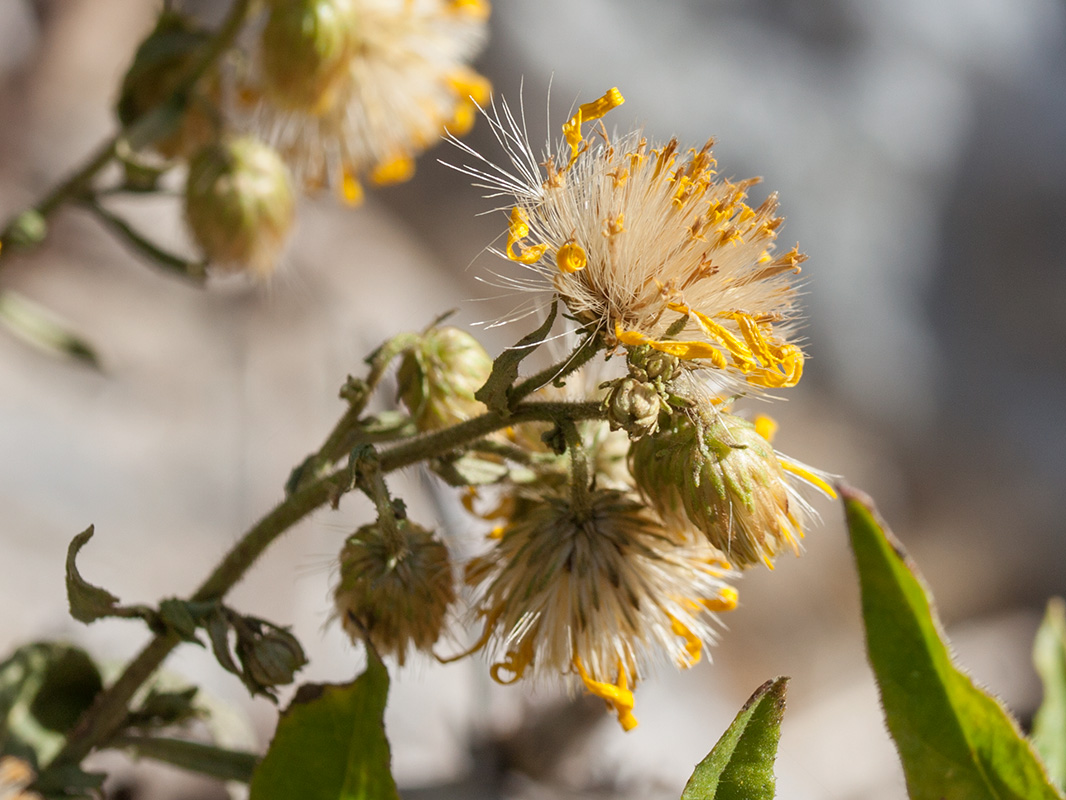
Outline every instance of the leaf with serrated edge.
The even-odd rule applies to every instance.
[[[1044,619],[1035,638],[1033,652],[1033,661],[1044,687],[1044,698],[1033,720],[1032,743],[1042,758],[1052,780],[1060,789],[1066,788],[1066,602],[1057,597],[1049,601]]]
[[[1045,771],[1011,717],[997,700],[981,690],[953,663],[923,580],[903,549],[879,519],[868,496],[841,485],[851,542],[859,574],[868,655],[878,682],[887,725],[899,751],[911,800],[1061,800],[1061,795],[1049,784]]]
[[[391,754],[385,734],[383,720],[389,684],[388,672],[374,652],[369,647],[367,670],[350,685],[304,685],[279,721],[273,742],[251,781],[249,800],[400,800],[390,769]]]
[[[785,704],[787,676],[765,683],[755,691],[711,751],[696,768],[682,793],[681,800],[772,800],[775,792],[775,779],[773,771],[780,734],[780,726]]]

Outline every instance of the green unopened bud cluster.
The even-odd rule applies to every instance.
[[[335,606],[344,627],[354,641],[369,640],[381,655],[394,655],[400,664],[404,663],[408,647],[428,652],[440,635],[449,608],[455,599],[454,577],[447,547],[431,532],[407,519],[397,519],[387,524],[380,521],[365,525],[349,537],[340,555],[340,578],[334,593]]]
[[[398,394],[420,431],[437,430],[484,413],[486,407],[474,397],[475,393],[487,380],[492,368],[492,359],[478,341],[469,334],[455,327],[433,327],[405,352],[398,371]]]
[[[259,277],[269,277],[294,221],[295,199],[287,167],[275,151],[252,137],[239,137],[218,142],[201,150],[190,163],[186,187],[185,210],[188,225],[197,243],[211,263],[231,271],[250,270]]]
[[[668,523],[698,530],[736,566],[742,568],[759,563],[768,563],[784,546],[797,547],[798,526],[790,515],[788,484],[776,453],[751,422],[724,412],[696,424],[682,413],[673,416],[669,427],[633,443],[629,456],[633,479],[645,500]]]
[[[670,384],[681,372],[678,358],[645,346],[631,348],[627,355],[629,374],[625,377],[603,384],[608,391],[604,404],[611,430],[623,429],[635,440],[655,433],[660,428],[660,414],[669,413]]]

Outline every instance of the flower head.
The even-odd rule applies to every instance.
[[[492,369],[492,359],[476,339],[461,329],[450,326],[434,327],[427,331],[405,352],[397,375],[399,397],[410,412],[419,430],[424,431],[440,429],[485,412],[485,406],[473,396],[486,381]]]
[[[440,636],[448,609],[455,598],[453,575],[447,547],[429,531],[406,519],[395,520],[395,530],[389,531],[381,521],[365,525],[349,537],[340,555],[340,578],[334,592],[335,605],[344,628],[354,640],[367,638],[381,654],[393,654],[403,666],[408,647],[428,651]]]
[[[185,193],[185,216],[193,237],[211,262],[222,269],[233,271],[248,270],[259,277],[268,277],[294,223],[295,201],[287,168],[275,151],[251,136],[219,141],[204,148],[190,160]]]
[[[795,385],[802,373],[803,353],[793,339],[795,287],[791,281],[805,257],[795,249],[776,257],[773,252],[781,219],[774,193],[754,208],[744,201],[756,178],[735,182],[719,177],[709,141],[700,148],[683,149],[676,140],[654,145],[637,130],[615,138],[603,126],[587,127],[624,101],[616,88],[597,100],[583,105],[563,127],[563,139],[541,158],[535,155],[506,103],[488,120],[512,164],[501,168],[462,144],[458,145],[482,163],[460,167],[495,197],[509,197],[507,244],[501,255],[535,273],[534,286],[552,288],[578,321],[601,333],[609,343],[631,346],[645,345],[681,359],[683,366],[713,368],[722,379],[722,388],[744,385],[775,388]]]
[[[742,569],[761,562],[772,568],[772,559],[785,548],[798,553],[805,504],[788,476],[798,477],[832,497],[833,490],[817,473],[776,453],[770,443],[772,422],[763,416],[754,423],[721,411],[695,423],[683,414],[674,415],[670,428],[634,442],[630,452],[631,471],[636,484],[645,500],[668,524],[698,530],[710,544],[721,550],[729,561]]]
[[[635,725],[632,689],[653,663],[667,661],[686,668],[699,660],[702,645],[714,640],[713,612],[735,607],[736,593],[725,581],[732,574],[717,552],[704,542],[683,542],[631,494],[615,490],[593,490],[581,509],[566,488],[516,493],[508,524],[502,529],[492,550],[469,564],[466,581],[479,586],[478,612],[485,626],[482,644],[499,657],[490,674],[498,681],[507,684],[528,676],[561,675],[606,700],[627,730]]]
[[[312,189],[330,182],[350,204],[362,200],[362,176],[379,185],[407,180],[414,172],[414,158],[446,132],[462,136],[473,124],[477,104],[488,101],[489,82],[468,66],[483,45],[489,8],[487,0],[297,0],[291,3],[273,2],[251,63],[255,66],[242,84],[241,97],[252,109],[250,123],[286,156],[298,176]]]

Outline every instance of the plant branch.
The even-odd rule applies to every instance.
[[[351,470],[345,465],[292,493],[257,523],[240,539],[190,598],[191,602],[221,599],[242,577],[268,546],[293,525],[351,488]],[[519,423],[535,421],[559,422],[603,418],[601,403],[538,402],[521,404],[508,416],[488,413],[436,432],[422,435],[380,453],[380,467],[383,474],[434,458],[470,444],[497,430]],[[49,765],[47,769],[79,762],[96,747],[107,742],[120,730],[128,712],[129,704],[135,693],[180,642],[176,633],[155,636],[110,688],[100,693],[68,737],[64,746]]]
[[[510,396],[513,403],[520,402],[537,390],[548,384],[562,379],[577,371],[591,360],[603,347],[600,337],[594,334],[590,334],[563,360],[527,378],[515,386]]]

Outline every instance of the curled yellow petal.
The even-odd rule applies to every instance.
[[[591,693],[605,700],[609,708],[617,714],[618,720],[625,731],[631,730],[637,726],[638,722],[632,712],[634,705],[633,693],[628,689],[628,683],[625,669],[623,665],[619,663],[619,676],[617,685],[605,682],[593,680],[585,670],[579,658],[575,657],[572,662],[586,688]]]
[[[406,155],[400,155],[383,162],[375,167],[370,176],[374,183],[380,185],[388,185],[407,181],[414,175],[415,167],[414,160]]]
[[[715,598],[705,598],[700,601],[701,605],[711,612],[723,612],[735,610],[738,604],[738,591],[733,587],[726,587],[723,588]]]
[[[342,173],[340,192],[341,197],[345,203],[351,206],[356,206],[361,204],[364,199],[364,192],[361,184],[351,169],[345,168]]]
[[[580,105],[576,113],[561,127],[565,138],[571,149],[571,156],[568,168],[575,161],[580,151],[580,145],[583,139],[580,126],[584,123],[601,118],[614,108],[624,103],[624,99],[617,87],[613,88],[596,100]]]
[[[796,475],[817,488],[832,499],[836,499],[837,493],[831,485],[813,471],[797,463],[779,456],[778,461],[783,469]]]
[[[568,242],[558,249],[556,256],[556,263],[561,272],[568,274],[573,273],[585,268],[587,264],[587,255],[583,248],[572,242]]]
[[[689,628],[671,615],[671,631],[685,640],[685,657],[680,666],[683,668],[688,668],[695,665],[700,661],[702,648],[702,642]]]
[[[757,433],[769,442],[772,442],[778,428],[777,422],[771,417],[767,415],[757,415],[754,420],[755,429]]]
[[[521,207],[515,206],[511,211],[506,252],[508,258],[519,263],[528,264],[534,263],[542,257],[549,245],[543,243],[528,247],[521,245],[521,240],[529,235],[530,231],[527,214]],[[518,250],[513,249],[517,246]]]

